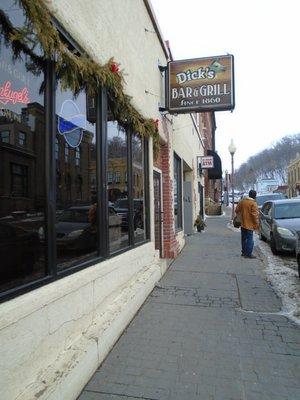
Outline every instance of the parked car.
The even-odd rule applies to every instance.
[[[266,193],[264,194],[258,194],[256,197],[256,201],[259,209],[261,209],[264,203],[267,201],[283,199],[287,198],[281,193]]]
[[[296,258],[298,266],[298,275],[300,279],[300,232],[295,232],[296,240],[295,250]]]
[[[296,245],[296,236],[295,231],[300,233],[300,199],[286,199],[282,200],[278,200],[266,201],[263,205],[260,211],[259,234],[261,240],[268,240],[273,254],[278,254],[278,252],[283,251],[294,252]]]

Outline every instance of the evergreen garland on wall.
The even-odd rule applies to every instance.
[[[56,72],[59,77],[63,89],[70,89],[75,95],[85,89],[92,97],[101,86],[106,87],[109,96],[112,115],[123,127],[128,127],[134,132],[145,138],[153,137],[154,154],[157,154],[159,146],[158,120],[145,118],[132,106],[130,97],[124,93],[124,78],[117,64],[112,57],[104,66],[95,62],[86,54],[79,55],[70,51],[67,46],[61,39],[57,30],[52,22],[50,13],[44,0],[16,0],[25,11],[26,21],[24,28],[14,27],[4,12],[0,9],[0,28],[6,45],[11,45],[15,59],[19,57],[22,52],[29,55],[34,65],[33,70],[41,71],[46,58],[55,59]],[[35,50],[37,43],[32,33],[34,33],[44,52],[43,56],[36,54]]]

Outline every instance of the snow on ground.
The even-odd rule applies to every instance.
[[[293,254],[289,254],[273,255],[270,248],[269,244],[258,239],[258,234],[254,234],[254,239],[255,247],[259,249],[265,260],[265,270],[266,278],[282,301],[283,307],[280,314],[288,317],[300,325],[300,279],[298,275],[298,268],[296,258]],[[230,221],[227,225],[228,228],[237,233],[240,233],[240,229],[234,228]]]
[[[281,314],[286,315],[300,325],[300,279],[298,276],[296,259],[294,255],[286,255],[284,254],[276,256],[272,254],[269,244],[259,240],[258,235],[255,235],[255,244],[260,250],[266,260],[265,271],[267,278],[277,294],[282,299],[283,306]]]

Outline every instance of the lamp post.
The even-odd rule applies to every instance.
[[[231,180],[232,198],[232,221],[234,217],[234,155],[236,151],[236,147],[233,142],[233,140],[232,138],[229,146],[228,149],[231,155],[231,167],[232,171],[231,176]]]
[[[226,189],[226,193],[223,193],[227,195],[226,196],[224,200],[224,202],[226,205],[227,207],[229,204],[229,194],[228,179],[228,171],[226,168],[225,173],[225,181]]]

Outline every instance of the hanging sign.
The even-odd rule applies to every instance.
[[[201,158],[201,168],[203,169],[214,168],[214,160],[213,156],[204,156],[202,157]]]
[[[234,109],[234,88],[233,65],[233,55],[225,55],[223,56],[211,57],[186,60],[172,61],[168,63],[168,103],[167,107],[170,113],[180,113],[209,111],[217,111],[230,110]]]

